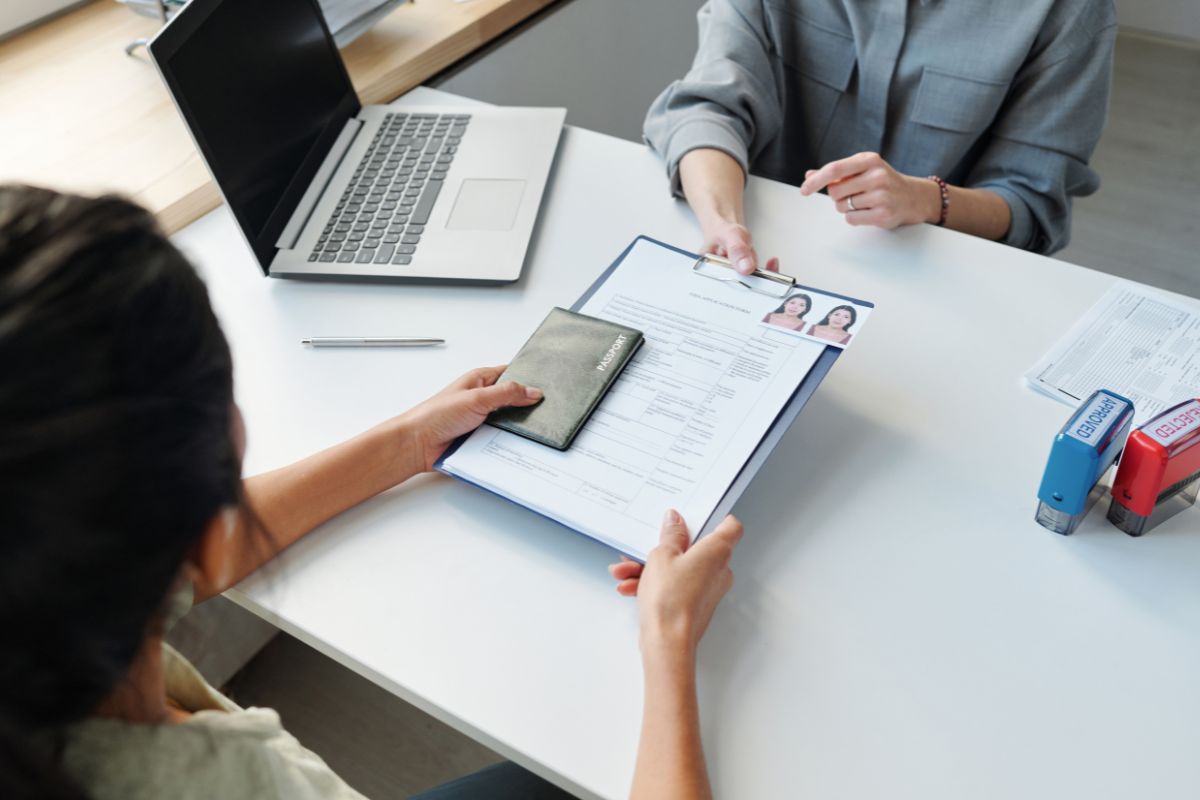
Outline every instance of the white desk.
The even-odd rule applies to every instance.
[[[1053,535],[1033,523],[1035,492],[1051,440],[1069,410],[1022,388],[1019,376],[1110,284],[1108,276],[927,226],[892,233],[846,227],[825,197],[803,198],[791,187],[752,179],[748,212],[758,244],[804,282],[875,301],[879,307],[738,505],[748,533],[733,561],[737,580],[702,644],[699,667],[704,741],[718,797],[843,799],[1196,798],[1200,783],[1200,511],[1191,510],[1139,541],[1123,535],[1095,513],[1072,538]],[[287,553],[279,567],[233,591],[234,599],[382,686],[582,796],[623,797],[631,778],[642,701],[634,604],[614,593],[606,549],[476,489],[429,475],[337,518]],[[208,215],[175,237],[203,270],[235,353],[238,393],[249,426],[248,472],[279,466],[399,412],[474,365],[506,361],[552,304],[569,305],[637,233],[695,247],[698,234],[684,206],[669,199],[661,167],[642,147],[582,130],[568,129],[524,277],[515,287],[473,288],[316,284],[263,279],[224,209]],[[304,350],[303,335],[436,334],[450,341],[442,350]]]

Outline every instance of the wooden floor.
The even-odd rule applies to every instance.
[[[1119,38],[1111,118],[1094,162],[1105,182],[1099,194],[1078,203],[1072,244],[1060,258],[1200,298],[1200,230],[1197,226],[1197,196],[1200,192],[1200,51],[1123,35]],[[293,639],[280,634],[230,683],[232,694],[242,704],[278,708],[288,729],[323,757],[353,785],[372,798],[401,797],[496,761],[497,756]],[[532,45],[524,37],[539,35],[536,27],[441,85],[471,96],[473,73],[480,73],[482,86],[496,86],[495,65],[504,63],[512,46],[525,56]],[[591,128],[608,117],[631,129],[642,112],[634,108],[609,116],[588,97],[551,97],[540,101],[587,105]],[[572,14],[580,17],[606,0],[578,0],[545,21],[570,33]],[[672,60],[655,57],[673,71],[691,55],[683,51]],[[661,87],[673,75],[645,75],[646,83]],[[481,99],[513,103],[512,93],[502,97],[474,91]],[[628,136],[625,129],[608,132]]]

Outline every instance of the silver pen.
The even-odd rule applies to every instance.
[[[444,344],[446,340],[439,338],[417,337],[313,337],[300,340],[301,344],[313,347],[415,347],[434,346]]]

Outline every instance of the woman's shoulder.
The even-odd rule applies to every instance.
[[[1113,0],[1038,0],[1037,8],[1027,8],[1029,20],[1041,20],[1037,31],[1038,41],[1026,56],[1025,69],[1034,69],[1051,64],[1090,45],[1101,32],[1115,27],[1118,22],[1116,6]]]
[[[340,798],[344,800],[363,800],[360,795],[343,782],[317,755],[309,751],[283,729],[277,713],[269,709],[253,708],[231,712],[201,711],[179,724],[151,725],[104,719],[89,719],[69,728],[63,754],[63,768],[89,791],[94,800],[136,800],[165,797],[187,800],[216,797],[238,800],[254,798]]]

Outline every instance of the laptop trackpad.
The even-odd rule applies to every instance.
[[[506,231],[512,228],[519,208],[526,181],[505,179],[468,179],[463,181],[446,226],[449,230]]]

